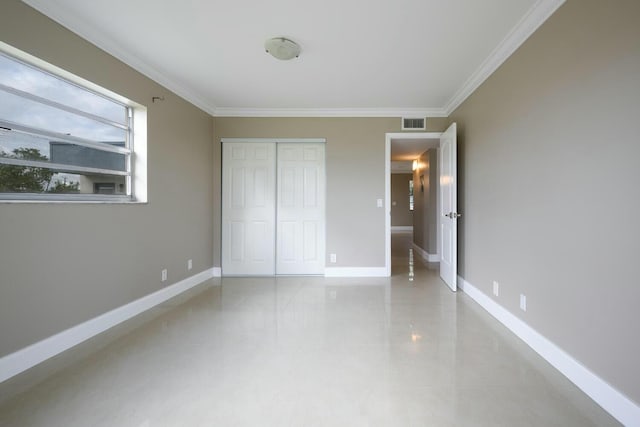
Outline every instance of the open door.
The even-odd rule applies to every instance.
[[[457,170],[456,166],[457,156],[456,122],[454,123],[440,136],[439,155],[440,210],[439,214],[440,232],[440,276],[453,292],[457,290],[457,218],[461,216],[457,211]]]

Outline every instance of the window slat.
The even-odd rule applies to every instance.
[[[79,202],[111,203],[114,202],[132,202],[132,197],[125,195],[89,194],[58,194],[26,193],[0,193],[0,200],[5,202],[9,201],[32,202]]]
[[[130,172],[116,170],[95,168],[76,166],[64,164],[25,160],[0,157],[0,164],[48,169],[51,170],[65,172],[80,172],[92,174],[122,176],[129,176]]]
[[[9,93],[55,108],[68,112],[105,124],[127,131],[128,130],[128,126],[116,122],[103,117],[86,112],[67,105],[62,104],[21,90],[0,83],[0,90]]]
[[[23,125],[16,123],[0,119],[0,127],[15,131],[21,132],[32,135],[46,137],[56,141],[67,142],[77,145],[85,146],[91,148],[99,150],[123,154],[131,154],[131,150],[129,148],[116,146],[101,142],[73,136],[60,133]]]

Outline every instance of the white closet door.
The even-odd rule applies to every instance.
[[[275,143],[223,143],[222,230],[222,271],[224,275],[275,275]]]
[[[324,274],[325,259],[325,146],[321,143],[279,143],[277,149],[277,239],[276,275],[311,275]]]

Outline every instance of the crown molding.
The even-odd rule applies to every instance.
[[[64,10],[52,2],[40,0],[22,0],[23,2],[99,48],[142,74],[188,101],[209,114],[213,115],[215,107],[191,90],[167,76],[136,56],[128,52],[119,45],[106,37],[95,34],[94,29],[82,20],[75,17],[72,11]],[[74,19],[69,19],[70,15]]]
[[[437,108],[237,108],[217,107],[212,114],[216,117],[446,117],[446,113],[443,109]]]
[[[467,80],[446,104],[443,108],[447,117],[452,113],[503,63],[566,1],[564,0],[539,0],[532,7],[523,18],[519,21],[472,75]]]
[[[543,23],[563,4],[566,0],[538,0],[480,66],[465,82],[442,108],[247,108],[217,107],[203,98],[196,92],[162,73],[155,68],[107,38],[93,33],[93,28],[79,19],[69,19],[73,14],[70,10],[63,10],[50,2],[39,0],[22,0],[27,4],[101,49],[213,116],[218,117],[447,117],[463,102]]]

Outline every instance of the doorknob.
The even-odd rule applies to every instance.
[[[450,212],[447,214],[445,214],[445,216],[452,219],[461,217],[462,215],[462,214],[454,212]]]

